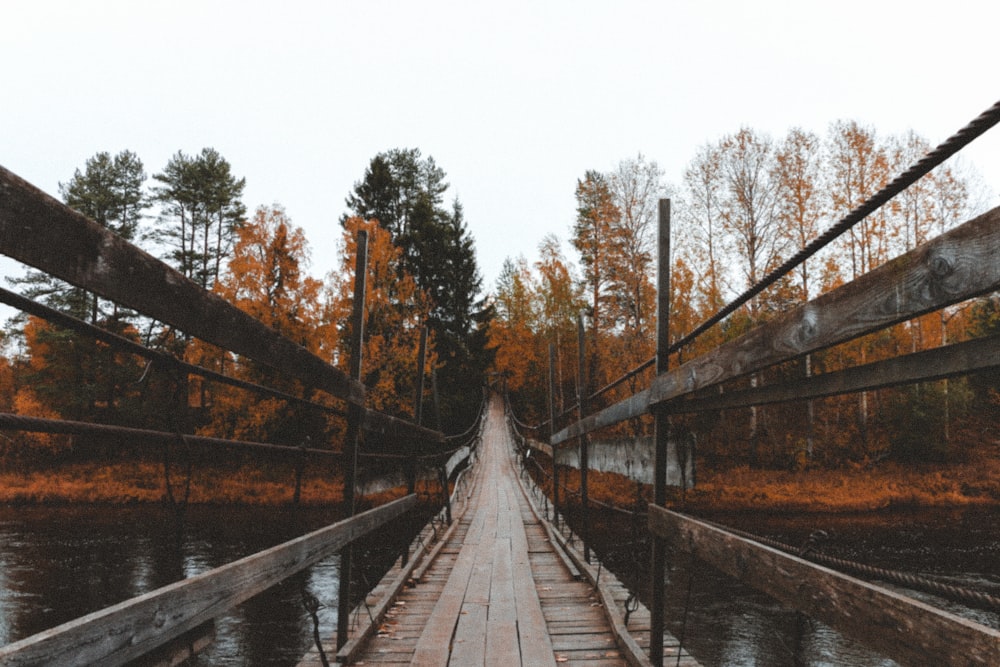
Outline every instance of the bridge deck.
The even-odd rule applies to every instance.
[[[552,546],[545,531],[525,497],[510,458],[511,444],[501,406],[493,404],[486,424],[470,504],[447,542],[419,582],[401,592],[377,635],[371,639],[355,664],[480,665],[624,665],[629,664],[618,647],[609,622],[590,584],[576,579]]]

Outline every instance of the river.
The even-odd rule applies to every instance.
[[[671,553],[666,596],[668,631],[683,639],[684,646],[705,665],[730,667],[773,666],[804,666],[889,667],[896,664],[832,630],[829,626],[786,608],[769,597],[684,554]],[[890,569],[955,577],[955,583],[1000,595],[1000,512],[991,509],[891,511],[838,515],[791,515],[751,513],[717,513],[700,517],[799,547],[817,530],[829,536],[819,546],[825,554]],[[648,577],[644,559],[635,557],[650,549],[644,539],[635,544],[628,522],[619,515],[600,517],[591,541],[609,567],[630,587],[638,586],[644,599],[648,602]],[[976,610],[908,590],[912,596],[990,627],[1000,628],[1000,614]]]
[[[233,561],[339,520],[336,510],[251,508],[189,507],[179,534],[173,513],[165,507],[0,507],[0,646],[115,603]],[[253,665],[293,665],[312,644],[312,622],[301,603],[303,587],[322,603],[319,615],[322,636],[331,637],[335,630],[340,561],[335,555],[242,604],[216,622],[216,640],[195,664],[232,666]],[[359,546],[355,559],[360,576],[375,582],[392,562],[392,555],[374,540]],[[384,541],[398,544],[400,535],[409,532],[396,527]]]
[[[337,520],[335,511],[191,507],[179,537],[172,514],[163,507],[0,507],[0,644],[5,644],[114,603],[229,562]],[[895,664],[844,638],[824,625],[781,607],[774,601],[704,565],[679,556],[671,568],[667,590],[669,631],[684,638],[685,646],[706,665],[742,666],[823,665],[885,667]],[[819,528],[832,536],[824,547],[826,553],[891,568],[955,576],[969,584],[1000,588],[1000,527],[995,510],[887,512],[840,516],[714,515],[706,518],[798,545]],[[303,587],[321,600],[321,634],[331,636],[335,628],[339,560],[334,556],[249,601],[217,621],[217,640],[198,660],[197,665],[292,666],[312,642],[312,624],[300,601]],[[626,583],[637,582],[645,589],[645,543],[633,544],[627,519],[597,516],[594,547]],[[380,543],[399,540],[399,527],[359,548],[358,562],[367,565],[364,576],[374,582],[393,557]],[[1000,621],[995,613],[972,611],[953,605],[948,608],[995,628]]]

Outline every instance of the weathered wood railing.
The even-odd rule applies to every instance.
[[[410,495],[261,552],[104,609],[0,648],[0,663],[12,667],[24,665],[121,665],[142,656],[204,623],[219,617],[240,603],[327,557],[411,509],[416,504],[416,496]]]
[[[864,583],[665,510],[666,486],[686,484],[687,454],[668,436],[670,415],[804,400],[958,376],[1000,368],[1000,337],[989,337],[773,385],[721,392],[722,384],[1000,289],[1000,207],[988,212],[892,260],[856,280],[778,316],[738,338],[674,368],[669,368],[669,313],[670,201],[662,200],[660,208],[656,374],[645,389],[591,414],[583,415],[585,378],[578,382],[580,418],[558,431],[550,370],[550,452],[575,445],[580,448],[581,505],[587,505],[585,477],[588,434],[643,415],[654,415],[654,501],[650,506],[649,526],[654,537],[650,571],[652,582],[651,661],[662,665],[666,538],[729,573],[903,663],[938,664],[1000,664],[1000,632],[930,607],[877,586]],[[841,234],[1000,119],[1000,102],[835,226]],[[558,467],[553,465],[553,502],[559,506]],[[741,304],[762,290],[755,286],[738,300]],[[800,253],[801,262],[823,245],[814,245]],[[797,264],[791,262],[780,269],[787,273]],[[732,303],[719,313],[735,311]]]
[[[295,454],[336,455],[343,465],[347,511],[353,515],[360,434],[373,432],[408,456],[431,457],[434,467],[444,467],[452,454],[441,432],[365,408],[365,388],[360,380],[366,264],[365,236],[359,237],[350,373],[344,373],[123,239],[52,198],[0,166],[0,253],[230,352],[271,367],[346,404],[346,410],[316,403],[308,396],[298,397],[230,378],[114,336],[2,289],[0,300],[60,325],[174,368],[179,374],[193,374],[347,416],[347,435],[340,448],[312,449],[212,439],[210,443],[287,450]],[[345,630],[350,597],[350,543],[413,507],[416,501],[412,494],[403,499],[223,567],[105,609],[0,649],[2,664],[123,664],[213,619],[240,602],[329,555],[341,550],[340,622]],[[0,415],[0,428],[56,432],[87,433],[163,442],[183,436],[173,433]],[[191,437],[186,443],[209,443],[209,439]]]

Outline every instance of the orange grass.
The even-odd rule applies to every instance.
[[[813,512],[845,512],[868,511],[888,508],[955,507],[1000,505],[1000,456],[985,450],[961,464],[908,467],[889,462],[872,469],[815,470],[796,472],[752,469],[745,466],[723,471],[699,470],[698,486],[683,493],[678,489],[669,488],[668,506],[695,510]],[[589,471],[588,490],[592,500],[625,508],[645,507],[652,497],[651,487],[637,484],[619,474]],[[571,492],[579,488],[579,471],[560,468],[561,481]],[[576,494],[568,494],[572,505],[579,502]],[[551,483],[547,482],[542,485],[551,497]],[[562,490],[564,502],[568,495]]]
[[[15,504],[102,503],[126,504],[160,502],[167,498],[162,465],[146,462],[127,462],[115,464],[79,463],[65,465],[56,469],[24,473],[0,472],[0,503]],[[189,502],[195,504],[283,505],[291,503],[294,490],[294,475],[269,475],[249,466],[232,469],[217,469],[198,465],[192,473]],[[306,505],[325,505],[340,502],[344,493],[341,479],[307,472],[302,479],[301,504]],[[186,477],[182,471],[173,471],[170,476],[175,498],[182,500]]]
[[[147,462],[125,462],[113,464],[90,463],[66,464],[55,469],[23,473],[0,471],[0,504],[54,504],[87,503],[129,504],[164,502],[167,498],[162,464]],[[268,506],[279,506],[292,504],[294,489],[294,472],[290,470],[266,471],[248,464],[237,468],[215,468],[201,464],[193,469],[188,502],[194,504],[222,504]],[[341,478],[317,471],[307,471],[302,478],[300,504],[306,506],[326,506],[343,502],[343,482]],[[367,509],[401,497],[407,493],[404,486],[358,498],[358,509]],[[416,493],[433,504],[441,498],[437,482],[417,481]],[[170,475],[174,496],[178,501],[183,499],[185,483],[184,471],[173,470]]]

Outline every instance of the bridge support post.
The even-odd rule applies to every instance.
[[[656,375],[667,372],[669,364],[668,354],[670,345],[669,335],[670,279],[670,199],[660,199],[659,204],[657,303],[657,339]],[[664,615],[665,601],[664,581],[666,560],[666,543],[664,538],[654,535],[652,539],[651,576],[650,660],[652,664],[661,667],[663,663]],[[669,429],[669,417],[665,409],[655,409],[654,504],[664,507],[666,500],[666,481]]]
[[[367,269],[367,246],[368,236],[366,231],[360,230],[357,237],[354,296],[352,315],[352,341],[349,373],[352,380],[360,381],[361,377],[363,344],[364,338],[364,315]],[[355,515],[355,496],[359,442],[365,407],[351,402],[348,407],[348,426],[344,447],[346,455],[346,466],[344,472],[344,503],[349,516]],[[338,599],[338,624],[336,645],[338,650],[347,642],[349,627],[352,555],[352,546],[348,545],[341,553]]]
[[[551,437],[556,433],[555,375],[556,377],[555,358],[556,352],[554,344],[549,343],[549,404],[550,422],[549,441],[552,454],[553,482],[553,522],[558,528],[559,524],[559,479],[557,459],[557,449]]]
[[[414,423],[419,427],[422,422],[423,402],[428,328],[424,326],[421,330],[418,353],[416,385],[414,404]],[[417,472],[416,463],[417,452],[415,447],[410,446],[410,454],[406,466],[406,471],[408,494],[415,493],[416,476]],[[409,560],[409,543],[404,549],[402,563],[406,564]]]
[[[588,485],[589,451],[588,435],[580,435],[579,442],[581,513],[581,528],[580,533],[584,551],[584,559],[588,564],[590,561],[589,532],[589,504]],[[578,380],[577,384],[578,400],[578,418],[581,422],[585,415],[585,401],[588,393],[586,367],[585,332],[582,312],[578,317]]]
[[[438,471],[439,479],[442,490],[446,513],[446,521],[449,526],[452,522],[452,509],[449,490],[449,481],[446,467],[442,465]]]

